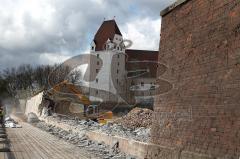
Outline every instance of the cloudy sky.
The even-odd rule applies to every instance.
[[[158,49],[160,26],[161,22],[160,11],[175,1],[176,0],[0,0],[1,3],[0,8],[0,71],[8,67],[14,67],[23,64],[29,63],[34,65],[41,64],[49,64],[63,61],[64,60],[75,55],[89,52],[90,44],[97,30],[104,19],[113,19],[114,16],[125,39],[129,39],[133,41],[133,45],[132,48],[139,49],[147,49],[156,50]]]

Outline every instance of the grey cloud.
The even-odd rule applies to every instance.
[[[0,36],[0,70],[9,67],[16,66],[23,63],[39,64],[43,62],[38,58],[44,53],[50,53],[58,55],[60,53],[67,55],[75,55],[88,48],[91,40],[99,26],[102,22],[104,17],[107,19],[112,19],[115,15],[117,21],[121,26],[135,19],[143,17],[148,17],[154,19],[160,18],[159,14],[161,10],[174,1],[175,0],[130,0],[126,1],[110,0],[52,0],[35,1],[35,3],[39,3],[39,10],[37,15],[32,14],[36,11],[29,9],[30,5],[28,7],[28,0],[16,0],[18,5],[22,3],[26,3],[26,7],[19,6],[11,7],[15,3],[6,2],[2,4],[2,9],[0,6],[0,33],[2,36],[2,40]],[[16,16],[19,12],[27,8],[27,10],[23,12],[23,14]],[[10,8],[14,8],[16,10],[8,11]],[[21,24],[16,23],[20,20]]]
[[[177,0],[138,0],[140,1],[136,0],[138,2],[137,5],[139,5],[143,10],[145,6],[146,8],[146,10],[144,11],[148,12],[144,14],[148,14],[147,13],[152,15],[153,16],[160,16],[160,11],[164,9],[168,6],[176,1]]]

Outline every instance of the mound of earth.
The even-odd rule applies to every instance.
[[[114,123],[120,124],[127,128],[135,129],[141,127],[149,128],[152,124],[152,117],[153,111],[149,109],[138,108],[134,108],[126,115],[122,117],[115,120]]]

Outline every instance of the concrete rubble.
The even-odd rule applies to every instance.
[[[104,125],[101,125],[96,122],[90,120],[88,121],[84,120],[80,120],[76,118],[66,117],[68,116],[64,116],[52,115],[54,116],[49,116],[44,118],[51,121],[54,121],[58,123],[62,123],[75,127],[76,130],[81,133],[85,133],[85,131],[96,131],[105,133],[109,135],[122,137],[132,139],[143,142],[148,142],[150,139],[150,128],[140,127],[133,128],[129,128],[124,126],[126,124],[117,123],[113,122],[115,123],[110,122]]]
[[[112,158],[117,159],[134,158],[121,152],[118,148],[118,143],[108,146],[103,143],[99,143],[92,141],[87,137],[86,132],[92,131],[106,134],[112,136],[117,136],[125,138],[142,142],[149,142],[150,138],[150,130],[149,125],[151,125],[151,121],[147,118],[150,118],[152,111],[147,109],[136,108],[131,111],[125,116],[117,120],[117,122],[110,122],[104,125],[98,123],[91,120],[81,120],[77,118],[62,115],[58,114],[54,114],[50,116],[43,115],[40,119],[40,121],[35,123],[30,120],[29,122],[37,127],[54,135],[66,141],[76,145],[81,148],[85,149],[90,152],[101,158]],[[126,120],[130,118],[135,121],[138,119],[141,120],[148,119],[147,120],[147,123],[140,124],[138,123],[132,124],[128,124],[131,126],[124,126],[131,121]],[[31,120],[36,115],[30,114]],[[122,123],[126,121],[128,123]],[[122,120],[122,122],[118,121]],[[143,126],[145,127],[138,127]]]
[[[134,129],[128,128],[125,127],[119,124],[108,123],[108,124],[102,126],[101,125],[97,131],[106,133],[107,134],[114,136],[120,136],[126,138],[132,139],[143,142],[148,142],[150,139],[150,129],[142,127]]]
[[[86,135],[82,132],[83,133],[74,133],[71,131],[66,131],[60,128],[53,125],[46,124],[45,122],[41,121],[37,123],[35,123],[35,126],[56,136],[66,141],[76,145],[81,148],[91,152],[92,154],[96,155],[97,158],[112,159],[134,159],[134,157],[132,157],[123,153],[121,153],[117,146],[118,145],[108,146],[103,143],[99,143],[89,140]],[[87,126],[95,124],[93,121],[89,121],[91,122],[80,122]]]
[[[36,114],[31,112],[32,113],[28,113],[27,120],[27,122],[32,123],[38,122],[39,120],[37,115]]]
[[[4,126],[7,128],[21,128],[23,127],[19,124],[17,124],[19,123],[15,121],[10,117],[6,117],[4,120]]]

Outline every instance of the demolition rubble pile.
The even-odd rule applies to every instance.
[[[87,131],[96,131],[108,134],[108,135],[117,136],[121,136],[121,137],[133,139],[138,141],[147,142],[150,140],[150,128],[139,127],[134,129],[132,128],[128,128],[124,126],[120,123],[119,124],[110,122],[104,125],[101,125],[96,122],[90,120],[88,121],[84,120],[80,120],[64,116],[60,116],[54,115],[56,116],[49,116],[44,118],[55,123],[59,123],[67,125],[74,127],[77,132],[83,134]]]
[[[13,121],[15,120],[10,117],[6,117],[4,120],[4,124],[6,128],[19,128],[23,127],[19,124],[17,123],[19,122]]]
[[[114,123],[117,123],[123,125],[124,127],[134,129],[142,127],[145,128],[150,128],[150,127],[152,123],[152,117],[153,111],[149,109],[135,108],[134,108],[126,115],[114,121]]]
[[[108,123],[108,124],[101,126],[97,131],[105,133],[112,136],[120,136],[126,138],[132,139],[143,142],[148,142],[150,138],[150,129],[147,129],[143,127],[138,128],[134,129],[128,128],[125,127],[120,124],[118,124]]]
[[[107,146],[103,143],[99,143],[89,140],[84,133],[74,133],[71,131],[66,131],[58,127],[51,125],[44,123],[46,122],[41,121],[37,123],[34,125],[41,129],[50,133],[66,141],[76,145],[81,148],[91,152],[92,154],[96,155],[97,158],[112,159],[119,159],[119,158],[123,159],[127,158],[128,159],[134,159],[134,158],[130,156],[120,152],[117,145],[118,143],[115,144],[111,146]],[[87,125],[96,124],[92,121],[84,123]]]
[[[107,146],[103,143],[99,143],[91,141],[86,136],[87,131],[93,131],[107,134],[113,136],[118,136],[143,142],[148,142],[150,138],[150,130],[152,111],[148,109],[135,108],[131,111],[125,116],[116,120],[117,121],[106,123],[108,124],[102,125],[91,120],[82,120],[68,116],[58,115],[60,114],[54,114],[51,116],[46,116],[42,118],[43,120],[33,124],[39,128],[52,134],[58,137],[89,151],[97,156],[101,158],[132,158],[127,156],[123,153],[121,153],[116,145]]]

